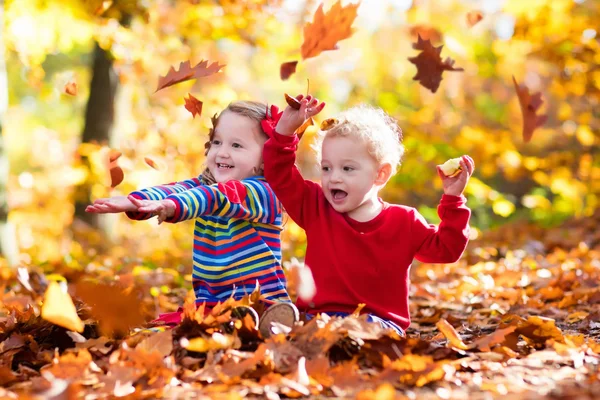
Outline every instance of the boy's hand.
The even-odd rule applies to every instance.
[[[436,167],[443,184],[444,193],[448,195],[460,196],[463,192],[468,182],[468,181],[474,170],[474,160],[469,156],[465,155],[461,157],[460,163],[461,171],[457,175],[449,177],[443,173],[439,165]]]
[[[168,218],[173,216],[175,212],[175,205],[172,201],[168,200],[141,200],[136,198],[132,196],[128,196],[129,201],[131,201],[136,207],[137,212],[150,213],[157,215],[159,225],[163,222]]]
[[[305,98],[300,93],[296,98],[301,104],[299,109],[297,110],[289,106],[286,107],[276,127],[276,132],[283,135],[292,136],[297,129],[309,118],[321,112],[325,106],[325,102],[321,102],[316,98],[309,96]]]
[[[125,196],[115,196],[108,198],[103,198],[95,200],[93,204],[87,206],[85,210],[86,212],[95,213],[109,213],[132,212],[137,211],[138,208]]]

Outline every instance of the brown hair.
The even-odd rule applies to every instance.
[[[229,111],[248,118],[254,121],[256,121],[259,127],[261,122],[267,114],[271,116],[270,110],[267,110],[268,106],[262,103],[253,101],[237,101],[229,104],[219,115],[215,114],[211,119],[213,127],[209,130],[209,138],[205,145],[205,156],[208,154],[212,140],[214,139],[215,131],[219,121],[224,112]],[[214,178],[207,166],[202,174],[202,183],[205,185],[210,185],[216,183]],[[264,133],[261,127],[260,131]]]

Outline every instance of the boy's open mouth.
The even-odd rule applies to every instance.
[[[218,163],[216,164],[219,169],[230,169],[235,167],[227,164]]]
[[[345,191],[337,189],[332,189],[331,192],[333,199],[338,200],[345,198],[348,194]]]

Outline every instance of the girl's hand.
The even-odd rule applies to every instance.
[[[309,96],[305,98],[301,93],[296,98],[301,104],[299,109],[297,110],[289,106],[286,107],[276,127],[276,132],[283,135],[292,136],[294,133],[306,120],[322,111],[325,106],[325,102],[321,102],[316,98]]]
[[[440,166],[436,166],[439,175],[442,180],[444,193],[448,195],[460,196],[463,192],[475,168],[473,159],[469,156],[465,155],[462,156],[460,161],[461,171],[457,175],[449,177],[442,172]]]
[[[136,207],[137,212],[150,213],[157,215],[159,225],[163,222],[168,218],[173,216],[175,212],[175,205],[172,201],[168,200],[141,200],[134,197],[130,195],[128,198]]]
[[[85,211],[91,213],[118,213],[122,212],[137,211],[137,207],[125,196],[116,196],[108,198],[103,198],[95,200],[93,204],[87,206]]]

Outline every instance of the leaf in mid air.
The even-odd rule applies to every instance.
[[[413,43],[413,48],[422,52],[416,57],[408,58],[410,62],[416,65],[417,69],[417,73],[413,79],[414,80],[420,81],[421,85],[435,93],[439,87],[442,77],[443,71],[463,71],[463,69],[454,67],[454,60],[447,58],[443,62],[440,56],[443,46],[435,47],[431,44],[430,40],[423,40],[419,35],[417,43]]]
[[[208,76],[220,71],[225,65],[220,65],[217,61],[209,65],[208,60],[200,61],[196,66],[192,67],[189,60],[180,63],[179,70],[175,70],[172,66],[165,76],[159,76],[158,86],[156,90],[157,91],[181,82]]]
[[[289,61],[291,62],[282,63],[280,67],[280,76],[282,80],[287,80],[290,76],[296,72],[296,68],[298,63],[298,61]]]
[[[520,105],[523,117],[523,128],[522,135],[524,142],[528,142],[531,140],[534,130],[544,124],[547,121],[548,115],[537,115],[537,112],[543,103],[542,96],[540,92],[532,94],[529,93],[529,89],[524,85],[519,85],[513,75],[513,81]]]
[[[338,0],[330,9],[327,13],[323,13],[323,4],[315,11],[313,22],[306,24],[303,29],[304,41],[301,47],[301,54],[303,59],[315,57],[324,51],[337,49],[337,42],[341,40],[349,38],[353,33],[352,25],[357,15],[357,10],[361,2],[343,7],[340,0]]]
[[[188,94],[188,98],[184,97],[185,103],[185,107],[193,116],[194,119],[196,115],[200,116],[201,115],[203,103],[199,100],[189,93]]]

